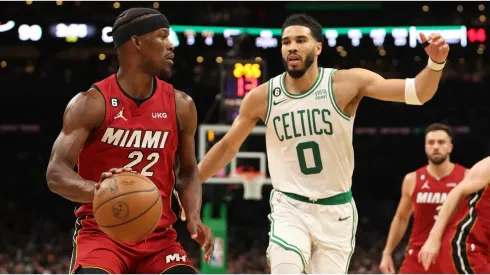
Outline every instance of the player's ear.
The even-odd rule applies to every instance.
[[[321,54],[323,45],[321,42],[318,42],[316,46],[316,55],[319,56]]]
[[[138,36],[134,35],[132,37],[131,35],[131,40],[134,46],[137,50],[141,50],[142,45],[140,44],[142,44],[142,40]]]

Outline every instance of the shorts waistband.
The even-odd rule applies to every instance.
[[[300,195],[292,193],[285,192],[279,191],[288,197],[292,199],[297,200],[303,202],[322,205],[338,205],[347,203],[351,202],[352,198],[352,194],[351,190],[344,192],[331,197],[325,198],[315,199],[311,199],[307,197]]]

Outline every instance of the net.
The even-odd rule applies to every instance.
[[[246,200],[262,200],[262,187],[265,182],[265,174],[258,171],[243,171],[239,172],[237,171],[231,176],[240,179],[243,184],[244,192],[243,198]]]

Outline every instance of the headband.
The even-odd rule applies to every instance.
[[[159,15],[153,16],[145,18],[121,27],[117,29],[113,32],[109,32],[107,36],[112,36],[116,48],[120,46],[127,41],[130,40],[133,35],[137,36],[152,32],[158,29],[163,28],[169,28],[169,23],[165,15],[161,14]]]

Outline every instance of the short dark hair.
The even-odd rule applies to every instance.
[[[149,8],[131,8],[121,12],[114,22],[112,31],[113,33],[119,28],[122,26],[142,18],[150,16],[158,15],[162,14],[157,10]]]
[[[441,130],[441,131],[445,131],[451,140],[453,137],[453,133],[451,127],[448,125],[440,123],[433,123],[428,126],[425,131],[425,135],[426,137],[428,133]]]
[[[310,16],[305,14],[293,14],[286,19],[282,26],[282,30],[283,32],[286,27],[297,25],[302,26],[309,28],[313,37],[319,42],[323,43],[322,26],[317,20]]]

